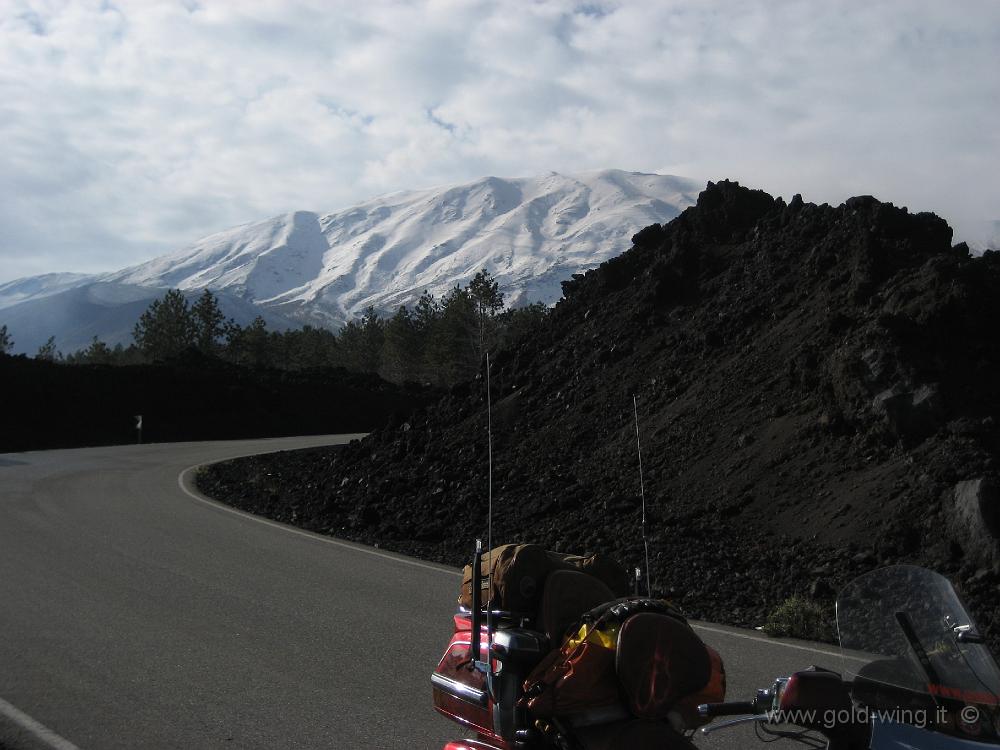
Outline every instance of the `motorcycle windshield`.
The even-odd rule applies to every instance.
[[[986,645],[977,642],[978,633],[971,617],[948,580],[935,572],[913,566],[901,565],[883,568],[857,578],[845,588],[837,602],[837,621],[845,673],[856,685],[883,688],[878,694],[928,699],[932,704],[955,703],[989,706],[991,715],[1000,703],[1000,671]]]

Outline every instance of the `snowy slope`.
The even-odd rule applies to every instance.
[[[989,249],[996,250],[1000,250],[1000,220],[989,221],[984,223],[978,244],[980,250],[985,250]]]
[[[0,310],[24,301],[43,298],[84,284],[93,279],[93,275],[74,273],[51,273],[38,276],[19,279],[0,284]]]
[[[290,321],[338,327],[370,305],[387,314],[416,300],[425,289],[440,297],[456,284],[464,285],[484,266],[497,278],[510,306],[539,301],[553,304],[561,294],[560,282],[628,249],[632,234],[651,223],[668,221],[695,201],[702,184],[678,177],[606,170],[570,176],[553,173],[533,179],[484,178],[468,184],[392,194],[324,215],[300,211],[213,234],[181,250],[117,272],[99,275],[51,274],[0,284],[0,324],[7,324],[18,352],[33,353],[51,334],[65,353],[87,345],[95,334],[108,343],[127,343],[137,316],[168,287],[195,293],[207,287],[215,291],[241,324],[261,313],[272,327],[286,327]]]
[[[55,337],[56,348],[63,353],[70,353],[88,347],[95,335],[110,346],[120,343],[126,346],[132,342],[132,333],[135,323],[152,302],[163,295],[164,290],[117,283],[92,281],[45,296],[20,302],[0,310],[0,323],[7,325],[14,343],[13,352],[33,355],[51,336]],[[245,327],[258,315],[263,316],[271,330],[283,330],[298,325],[275,311],[261,308],[222,291],[218,296],[220,308],[225,316]],[[198,293],[192,290],[184,294],[192,304]]]
[[[988,250],[1000,250],[1000,220],[989,220],[987,221],[974,221],[963,224],[961,234],[956,228],[955,242],[964,241],[968,246],[973,254],[979,255]]]
[[[668,221],[695,201],[701,184],[677,177],[608,170],[573,176],[555,174],[529,179],[486,178],[459,186],[391,194],[327,215],[299,212],[217,233],[175,253],[102,277],[107,281],[148,286],[224,290],[266,307],[275,307],[298,318],[337,326],[370,305],[387,312],[416,299],[425,288],[438,296],[456,284],[465,284],[483,266],[497,278],[511,304],[533,301],[555,302],[560,294],[560,281],[579,271],[589,269],[629,248],[631,234],[651,223]]]

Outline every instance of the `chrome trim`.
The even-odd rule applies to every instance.
[[[700,732],[706,736],[716,731],[743,724],[754,722],[760,722],[765,723],[769,721],[768,714],[757,714],[738,717],[700,728]]]
[[[436,672],[431,675],[431,684],[456,698],[485,708],[487,695],[485,691],[477,689],[471,686],[445,676]]]

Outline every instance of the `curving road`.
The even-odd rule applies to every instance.
[[[457,586],[456,570],[318,536],[248,516],[197,496],[190,488],[191,466],[239,455],[346,442],[352,435],[228,442],[160,444],[0,455],[0,748],[360,748],[435,748],[463,732],[432,712],[428,677],[447,640]],[[700,624],[702,635],[726,658],[731,698],[747,696],[775,676],[815,663],[838,667],[829,648],[765,640],[752,632]],[[698,740],[706,748],[752,747],[747,733],[725,732]]]

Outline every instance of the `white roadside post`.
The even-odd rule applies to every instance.
[[[137,435],[137,443],[140,444],[142,443],[142,433],[143,419],[142,415],[135,415]]]

